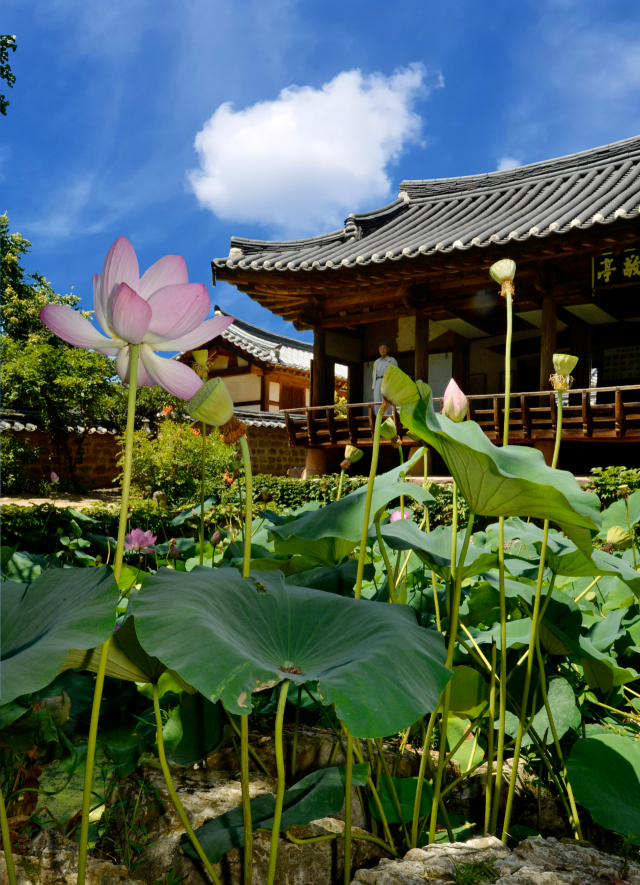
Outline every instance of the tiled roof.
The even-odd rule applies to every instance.
[[[279,335],[255,326],[237,318],[233,317],[234,321],[220,336],[236,347],[250,354],[260,360],[271,365],[300,370],[309,372],[313,353],[313,345],[305,342]],[[347,378],[347,368],[336,364],[336,373],[339,378]],[[233,316],[216,305],[215,311],[216,315]]]
[[[401,182],[399,199],[375,211],[349,215],[344,228],[322,236],[293,241],[272,242],[232,238],[229,258],[214,259],[213,267],[222,270],[291,271],[316,271],[368,265],[433,254],[546,237],[635,217],[640,214],[640,140],[638,136],[606,146],[509,170],[456,178]]]
[[[9,412],[3,411],[0,415],[0,432],[11,430],[15,432],[33,432],[38,430],[46,432],[42,424],[40,413],[35,411]],[[74,432],[81,434],[86,432],[90,435],[96,433],[100,435],[108,434],[115,435],[117,431],[111,426],[107,427],[100,425],[88,428],[80,425],[74,426],[69,425],[65,428],[69,433]]]
[[[285,429],[285,419],[283,414],[239,409],[235,409],[234,415],[243,421],[247,426],[254,427],[264,427],[276,429]]]

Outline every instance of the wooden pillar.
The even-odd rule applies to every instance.
[[[468,339],[454,332],[454,345],[452,363],[452,376],[463,392],[468,392],[470,383],[470,343]]]
[[[557,313],[557,306],[552,296],[545,292],[542,297],[541,349],[540,354],[540,390],[547,390],[551,388],[549,377],[553,372],[553,355],[556,351]]]
[[[268,406],[269,396],[268,392],[269,388],[269,383],[267,375],[263,372],[260,378],[260,411],[269,411],[269,404]]]
[[[591,366],[592,359],[591,352],[591,325],[575,317],[570,324],[570,353],[579,358],[579,362],[573,372],[575,388],[585,388],[590,386]]]
[[[311,384],[311,405],[314,406],[326,405],[324,387],[326,366],[325,343],[325,329],[320,326],[314,326],[314,341],[313,360]]]
[[[421,380],[428,383],[429,377],[429,319],[421,314],[417,314],[415,318],[415,342],[414,365],[414,380]]]

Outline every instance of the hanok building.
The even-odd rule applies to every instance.
[[[401,182],[398,198],[378,210],[350,215],[342,229],[307,239],[271,243],[232,237],[229,257],[212,261],[214,277],[228,282],[300,330],[314,331],[311,405],[285,413],[293,446],[310,446],[320,469],[325,464],[322,454],[350,442],[361,446],[370,443],[373,418],[371,372],[380,340],[388,340],[400,367],[413,377],[429,381],[437,400],[451,376],[471,396],[472,414],[492,439],[501,440],[504,379],[505,305],[488,273],[491,263],[506,256],[517,261],[513,329],[511,424],[510,442],[533,445],[547,451],[555,432],[555,398],[549,394],[553,352],[570,352],[580,358],[564,421],[564,464],[578,472],[603,463],[640,464],[637,442],[640,436],[640,136],[614,144],[505,171],[447,179]],[[335,361],[348,366],[348,413],[343,416],[333,410],[333,382]]]

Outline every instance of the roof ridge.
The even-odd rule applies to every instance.
[[[216,314],[232,317],[233,321],[232,326],[236,326],[242,331],[259,339],[261,338],[268,343],[274,342],[276,345],[286,346],[307,352],[312,352],[314,348],[312,344],[295,339],[265,330],[235,316],[225,311],[216,304],[214,308]]]

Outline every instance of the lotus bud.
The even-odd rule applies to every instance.
[[[207,349],[193,350],[192,355],[194,359],[192,366],[194,370],[203,381],[207,381],[208,377],[210,365],[209,364],[209,353]]]
[[[221,535],[219,530],[217,530],[212,534],[211,539],[211,543],[214,547],[220,543]]]
[[[619,526],[613,526],[607,531],[606,543],[617,550],[623,550],[632,546],[632,538],[630,533],[626,530]]]
[[[456,423],[463,421],[467,416],[469,408],[469,404],[467,398],[452,377],[445,391],[442,406],[442,412],[451,420]]]
[[[230,395],[222,379],[218,377],[204,383],[187,405],[187,411],[192,418],[206,424],[220,428],[223,440],[227,444],[233,444],[245,433],[246,427],[243,422],[234,416],[234,405]]]
[[[392,445],[397,449],[397,430],[394,422],[390,416],[381,424],[380,433],[381,437],[387,440],[391,441]]]
[[[420,394],[418,388],[413,380],[399,368],[395,366],[389,366],[386,370],[381,383],[381,391],[383,399],[383,406],[386,410],[389,404],[398,407],[407,406],[420,400]]]
[[[513,282],[516,272],[516,264],[513,260],[507,259],[502,259],[492,265],[489,272],[494,281],[501,284],[501,294],[504,298],[508,295],[514,296],[514,287]]]
[[[169,545],[168,558],[172,558],[176,559],[179,558],[179,551],[176,545],[176,539],[171,537]]]
[[[397,510],[393,511],[390,517],[390,523],[394,523],[402,519],[411,519],[411,514],[409,511],[405,511],[404,516],[402,515],[401,511]]]
[[[345,448],[344,459],[340,465],[341,469],[349,470],[351,466],[362,458],[364,453],[356,447],[348,444]]]
[[[57,474],[53,471],[51,471],[50,478],[51,482],[54,484],[58,484],[59,482],[59,478]]]

